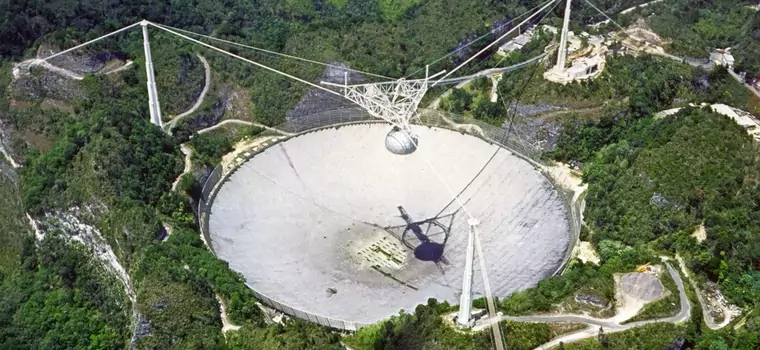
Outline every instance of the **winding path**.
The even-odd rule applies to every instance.
[[[202,91],[195,103],[191,108],[184,112],[176,116],[169,122],[169,126],[167,131],[170,135],[173,128],[174,129],[179,121],[185,117],[192,114],[200,108],[204,101],[210,87],[211,83],[211,70],[207,60],[201,54],[196,54],[196,55],[203,65],[205,72],[205,83]]]
[[[687,321],[691,315],[691,305],[686,295],[682,279],[679,273],[674,269],[670,263],[665,262],[669,273],[675,282],[679,291],[679,296],[681,308],[678,313],[672,316],[663,318],[634,322],[622,325],[618,321],[613,318],[603,319],[577,315],[558,315],[536,316],[502,316],[500,320],[506,320],[522,322],[573,322],[586,324],[595,327],[590,327],[583,331],[562,336],[536,348],[539,349],[549,349],[557,345],[561,342],[568,343],[596,336],[598,331],[597,327],[602,327],[606,333],[621,332],[653,323],[679,323]]]
[[[32,67],[41,67],[68,78],[80,81],[84,79],[84,75],[65,68],[54,65],[42,59],[34,58],[36,59],[30,59],[19,63],[13,68]],[[134,61],[128,61],[123,65],[114,69],[106,71],[100,71],[94,72],[97,74],[110,75],[127,69],[133,65]]]
[[[192,170],[192,158],[193,150],[185,143],[180,145],[181,152],[185,155],[184,163],[184,168],[183,172],[179,175],[172,185],[172,191],[176,191],[179,184],[183,176],[188,173]]]
[[[720,329],[726,326],[730,323],[732,314],[731,310],[721,305],[720,306],[725,316],[723,322],[717,324],[710,315],[710,310],[706,307],[706,303],[698,287],[695,282],[691,277],[685,264],[683,260],[680,256],[676,256],[682,273],[684,274],[689,281],[692,287],[697,295],[702,311],[703,319],[706,324],[710,329],[715,330]]]
[[[119,67],[102,73],[102,74],[109,75],[117,73],[125,70],[131,67],[134,63],[134,61],[128,60],[125,64]]]
[[[219,304],[220,317],[222,321],[222,332],[226,337],[226,333],[231,330],[235,331],[240,330],[241,326],[233,324],[229,319],[224,302],[218,294],[214,294]]]

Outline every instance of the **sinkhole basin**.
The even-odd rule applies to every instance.
[[[267,148],[240,166],[219,188],[209,214],[209,242],[216,255],[245,277],[247,284],[258,293],[286,306],[313,315],[363,324],[375,322],[404,310],[411,311],[430,297],[459,304],[465,260],[469,213],[480,221],[479,229],[486,269],[493,293],[500,298],[533,285],[554,273],[563,262],[570,243],[568,213],[560,195],[534,166],[504,149],[473,136],[439,128],[415,126],[414,131],[419,137],[419,149],[408,155],[397,155],[386,150],[384,139],[390,128],[387,124],[373,123],[326,128],[296,136]],[[473,294],[482,295],[484,289],[479,263],[475,260]],[[467,210],[463,210],[451,194],[456,194]]]

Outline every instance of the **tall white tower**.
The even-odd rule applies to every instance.
[[[557,60],[556,66],[553,68],[558,72],[562,72],[565,70],[567,55],[568,36],[570,15],[571,11],[571,0],[567,0],[564,14],[562,31],[561,32],[560,42]]]
[[[457,324],[462,327],[467,328],[474,326],[474,321],[471,316],[472,302],[473,265],[474,255],[474,231],[479,223],[477,219],[471,217],[468,221],[469,227],[464,274],[463,275],[463,281],[462,292],[460,298],[460,304],[457,319]]]
[[[145,20],[139,23],[142,27],[142,31],[144,43],[145,66],[147,78],[147,86],[149,98],[149,108],[151,120],[153,124],[163,128],[163,125],[160,106],[158,97],[152,60],[147,25],[148,27],[149,22]]]

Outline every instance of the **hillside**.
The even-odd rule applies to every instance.
[[[452,52],[431,68],[431,72],[449,69],[482,47],[482,43],[454,51],[544,1],[321,0],[205,1],[138,3],[58,0],[50,1],[1,1],[0,15],[0,146],[4,150],[0,175],[0,349],[344,349],[342,342],[358,349],[485,349],[493,347],[488,332],[457,332],[440,317],[455,308],[432,300],[411,314],[402,314],[350,336],[296,318],[277,323],[255,298],[242,276],[212,254],[201,239],[196,212],[199,191],[211,168],[242,139],[254,139],[265,131],[260,125],[276,125],[293,116],[310,91],[305,86],[191,45],[153,29],[151,33],[157,82],[166,121],[192,107],[208,83],[211,89],[197,112],[182,121],[173,135],[149,123],[142,37],[138,30],[117,35],[94,47],[64,56],[57,64],[81,76],[78,80],[38,67],[14,79],[12,63],[75,45],[143,19],[391,77],[415,75],[429,63]],[[531,79],[540,68],[506,74],[498,85],[504,97],[535,105],[555,104],[563,108],[596,108],[596,115],[564,120],[555,129],[557,147],[545,157],[581,165],[588,185],[585,240],[602,253],[599,265],[572,260],[565,273],[499,302],[499,310],[511,314],[546,312],[581,291],[593,291],[606,300],[614,299],[613,276],[664,255],[683,255],[699,282],[715,282],[730,300],[744,309],[744,326],[712,331],[703,328],[698,314],[682,325],[650,325],[645,328],[663,336],[650,343],[641,340],[642,330],[612,336],[613,349],[659,347],[684,337],[692,348],[754,349],[758,346],[760,285],[760,166],[757,146],[735,123],[707,110],[688,108],[667,119],[654,119],[655,111],[692,102],[722,102],[746,109],[751,105],[746,92],[721,69],[708,72],[656,58],[623,56],[610,61],[609,72],[594,82],[562,86]],[[579,330],[579,325],[502,322],[511,349],[534,348],[559,335]],[[471,90],[476,99],[460,91],[442,104],[500,127],[510,116],[507,105],[483,102],[484,80]],[[237,53],[315,82],[327,74],[324,67],[235,48]],[[594,4],[612,13],[645,1],[597,0]],[[230,125],[199,136],[196,131],[234,117],[252,125]],[[587,7],[577,10],[578,23],[593,23],[601,19]],[[703,222],[707,239],[700,243],[691,237],[692,230]],[[493,58],[467,65],[462,72],[494,66]],[[755,33],[754,25],[732,29],[733,36]],[[211,63],[211,82],[206,80],[200,54]],[[560,8],[545,21],[556,25],[562,21]],[[527,46],[524,55],[539,53],[543,48]],[[677,32],[673,38],[692,38],[694,33]],[[754,67],[749,55],[744,55],[741,64]],[[378,77],[355,76],[372,82]],[[195,162],[185,170],[185,158]]]

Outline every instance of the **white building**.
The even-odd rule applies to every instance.
[[[530,30],[526,32],[519,35],[503,45],[499,49],[500,52],[507,53],[521,50],[525,45],[531,41],[534,31]]]
[[[499,53],[504,54],[512,52],[521,50],[525,45],[531,41],[533,37],[537,32],[534,28],[530,28],[516,37],[512,39],[506,43],[500,46]],[[554,27],[546,25],[543,25],[539,28],[542,30],[549,33],[556,34],[558,30]]]
[[[710,60],[717,66],[725,66],[729,68],[733,68],[735,60],[730,51],[730,47],[725,49],[718,49],[714,52],[710,54]]]
[[[579,79],[587,78],[593,75],[599,70],[602,64],[602,58],[599,56],[595,56],[591,57],[582,57],[577,59],[573,61],[571,67],[567,68],[566,72],[569,77],[574,80]]]

